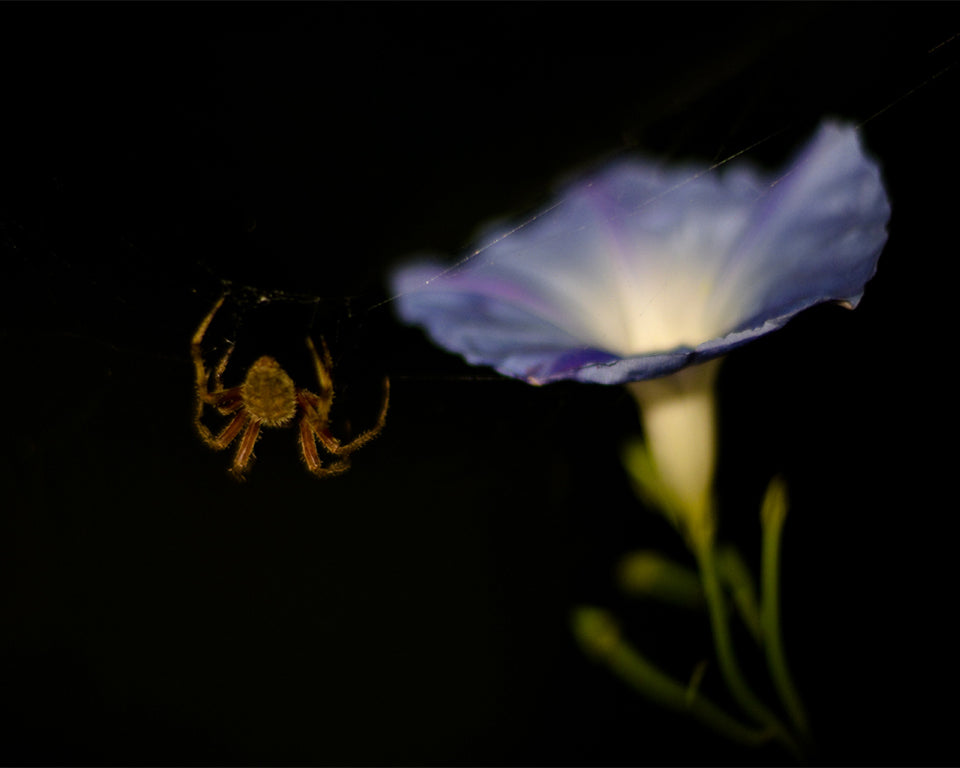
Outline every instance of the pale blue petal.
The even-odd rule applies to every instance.
[[[402,320],[424,327],[437,344],[463,355],[470,363],[490,365],[502,373],[538,384],[563,379],[611,384],[663,375],[717,355],[784,325],[797,311],[829,299],[857,303],[885,242],[890,209],[876,163],[863,154],[854,128],[826,122],[784,175],[766,177],[744,166],[706,173],[690,168],[668,169],[636,160],[617,163],[588,179],[566,186],[555,204],[519,227],[493,226],[480,237],[483,247],[460,267],[444,269],[440,262],[425,260],[398,269],[391,278]]]
[[[418,290],[429,280],[444,270],[439,262],[426,261],[405,268],[394,275],[393,290],[399,294],[398,311],[404,322],[424,326],[438,345],[461,354],[472,364],[493,366],[503,374],[537,383],[569,377],[569,372],[594,363],[609,363],[619,359],[610,353],[588,348],[568,331],[546,320],[531,309],[543,304],[533,292],[526,292],[516,283],[496,284],[472,279],[462,288],[455,278],[431,282],[426,290]]]
[[[855,129],[828,121],[792,164],[790,169],[754,207],[748,227],[733,248],[719,287],[712,297],[712,310],[725,316],[740,315],[736,328],[753,328],[772,317],[790,316],[814,304],[829,300],[841,301],[854,308],[861,298],[866,282],[874,275],[881,250],[886,242],[890,207],[877,164],[863,155]]]

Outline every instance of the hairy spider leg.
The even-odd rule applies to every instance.
[[[329,418],[319,414],[323,405],[322,401],[317,395],[307,390],[303,389],[298,391],[297,396],[298,403],[303,412],[301,420],[309,424],[313,432],[323,445],[326,450],[335,454],[340,450],[340,442],[328,430]]]
[[[365,445],[378,436],[384,427],[389,404],[390,394],[390,382],[389,377],[385,377],[383,383],[384,398],[377,421],[373,427],[363,432],[350,442],[343,445],[337,444],[337,449],[330,452],[340,455],[347,455],[357,450]]]
[[[222,379],[222,375],[226,367],[234,348],[234,344],[230,344],[214,372],[214,380],[217,392],[223,391]],[[236,389],[239,394],[239,386]]]
[[[322,403],[317,395],[305,390],[301,390],[298,397],[304,412],[302,419],[309,424],[312,432],[328,452],[336,456],[343,457],[348,456],[377,437],[384,427],[389,404],[389,396],[390,386],[388,376],[384,381],[384,399],[378,419],[372,428],[363,432],[350,442],[342,445],[338,439],[332,436],[327,429],[328,420],[320,416],[320,407]]]
[[[238,479],[243,479],[243,473],[246,469],[252,455],[253,449],[259,433],[261,422],[252,418],[243,435],[239,448],[235,456],[230,472]],[[246,419],[248,414],[241,412],[235,419],[242,417]]]
[[[224,302],[226,297],[222,295],[215,303],[197,329],[195,333],[192,341],[194,345],[198,345],[201,343],[206,331],[217,312]]]
[[[322,363],[311,338],[307,337],[307,342],[314,364],[320,389],[320,395],[312,395],[314,408],[312,420],[316,424],[326,425],[334,394],[333,382],[329,372],[333,367],[332,358],[324,338],[320,337],[324,354]],[[389,403],[390,384],[388,376],[384,380],[384,400],[376,425],[346,445],[342,445],[323,430],[329,440],[334,441],[334,447],[329,446],[323,437],[319,437],[327,450],[338,455],[343,455],[355,451],[377,436],[384,426]],[[310,409],[305,408],[305,412],[309,413]]]
[[[225,297],[221,296],[198,327],[193,337],[191,347],[192,356],[197,376],[197,385],[200,391],[206,392],[206,388],[208,376],[202,357],[202,353],[201,344],[206,332],[216,313],[223,304]],[[229,352],[221,362],[224,367],[226,363],[226,359],[229,355]],[[218,369],[222,371],[222,367],[218,366]]]
[[[348,446],[341,446],[340,442],[330,434],[327,428],[334,395],[334,388],[330,371],[333,367],[332,357],[324,338],[320,337],[324,357],[321,359],[311,338],[307,337],[306,342],[313,361],[319,387],[319,395],[305,390],[299,390],[298,400],[303,412],[300,423],[300,439],[301,449],[309,471],[319,477],[338,475],[347,471],[350,467],[349,454],[361,445],[349,444],[351,450],[343,450]],[[318,439],[326,451],[339,459],[324,467],[315,448]],[[375,437],[382,427],[381,423],[371,434],[365,433],[360,438],[367,436],[365,442]]]
[[[191,347],[192,358],[195,368],[197,391],[202,401],[198,406],[202,413],[202,402],[213,405],[223,413],[229,413],[236,409],[223,410],[223,400],[231,399],[239,396],[239,388],[234,388],[230,390],[223,390],[222,381],[222,376],[233,350],[233,344],[229,347],[215,369],[214,374],[216,389],[214,393],[210,393],[208,388],[210,374],[207,370],[202,356],[202,341],[209,326],[216,313],[223,303],[225,297],[221,297],[214,305],[197,329],[193,337]]]
[[[228,415],[239,410],[242,406],[239,387],[216,393],[199,392],[196,405],[195,418],[195,425],[202,440],[209,446],[219,450],[228,446],[237,435],[244,424],[247,414],[242,412],[236,415],[216,437],[202,421],[203,410],[205,403],[214,406],[222,415]]]
[[[334,396],[334,390],[332,378],[330,372],[333,367],[332,357],[324,338],[320,337],[323,350],[323,361],[319,357],[315,346],[311,338],[307,337],[306,342],[313,361],[319,387],[319,394],[314,397],[319,399],[315,404],[316,412],[321,421],[325,422],[329,416]]]
[[[208,388],[210,375],[204,363],[202,353],[202,341],[208,328],[216,313],[223,303],[225,297],[221,297],[200,324],[192,339],[191,351],[196,374],[197,399],[195,418],[195,426],[202,440],[209,446],[218,450],[224,449],[233,442],[247,424],[248,416],[245,412],[237,413],[215,437],[210,430],[202,421],[204,405],[209,405],[217,409],[221,414],[226,415],[237,412],[243,405],[239,386],[224,391],[222,384],[222,376],[233,349],[231,344],[214,371],[216,391],[210,392]],[[247,442],[248,429],[238,453],[238,459],[243,452]],[[244,456],[243,465],[247,464],[252,445],[247,448]]]
[[[324,477],[338,475],[347,471],[350,466],[349,457],[344,457],[324,467],[319,457],[315,443],[316,433],[312,425],[305,415],[300,419],[300,444],[303,456],[309,471],[317,477]]]
[[[221,450],[229,446],[245,426],[249,416],[244,412],[240,412],[235,415],[215,438],[211,432],[202,424],[198,425],[202,431],[201,436],[210,447]]]

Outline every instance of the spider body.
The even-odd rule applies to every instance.
[[[231,469],[233,475],[241,480],[253,456],[253,449],[262,427],[286,427],[299,415],[299,442],[302,455],[309,471],[319,478],[341,474],[349,468],[349,455],[377,436],[383,428],[389,402],[389,379],[384,379],[384,400],[376,425],[344,445],[329,432],[329,416],[334,396],[331,374],[332,359],[324,341],[322,360],[310,338],[306,340],[315,367],[319,389],[318,394],[298,387],[273,357],[259,357],[249,369],[241,385],[229,388],[223,386],[222,377],[233,349],[231,344],[213,372],[214,388],[210,389],[210,374],[203,361],[202,342],[207,329],[224,301],[222,296],[201,323],[193,337],[191,351],[195,368],[197,397],[195,424],[201,439],[214,450],[223,450],[242,434]],[[202,420],[204,406],[210,406],[223,415],[232,417],[219,434],[214,435]],[[333,458],[325,466],[317,449],[317,442]]]
[[[297,410],[296,388],[292,379],[272,357],[264,356],[254,362],[240,388],[243,404],[250,416],[260,420],[264,426],[275,427],[284,426],[294,419]]]

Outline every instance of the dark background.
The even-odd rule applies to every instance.
[[[411,252],[462,253],[485,220],[534,211],[562,175],[632,150],[705,165],[757,144],[750,159],[771,168],[781,164],[828,114],[863,123],[862,140],[883,165],[893,208],[889,245],[857,311],[821,306],[729,357],[722,373],[720,488],[724,537],[737,542],[756,566],[759,498],[775,471],[790,482],[793,507],[786,530],[784,604],[787,649],[819,737],[821,763],[956,763],[955,497],[955,383],[951,378],[957,255],[960,20],[951,4],[522,4],[219,4],[0,5],[0,309],[2,438],[0,476],[0,762],[6,764],[660,764],[781,762],[778,751],[746,752],[639,698],[575,648],[567,627],[570,606],[587,601],[616,610],[637,646],[682,678],[711,651],[706,619],[626,600],[615,590],[612,569],[621,554],[644,545],[684,557],[673,531],[634,500],[617,461],[620,443],[639,429],[632,404],[620,389],[562,384],[536,389],[463,364],[394,321],[383,277]],[[341,478],[318,482],[303,470],[292,429],[264,434],[245,485],[227,476],[231,453],[209,451],[195,436],[189,336],[227,286],[233,293],[208,337],[210,355],[235,338],[234,376],[267,350],[309,387],[305,333],[327,337],[337,362],[337,431],[347,435],[375,419],[381,375],[393,377],[393,400],[385,431]],[[714,667],[704,689],[723,699]]]

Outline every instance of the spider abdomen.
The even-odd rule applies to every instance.
[[[247,410],[253,419],[262,422],[264,426],[282,426],[290,422],[296,414],[296,388],[291,378],[272,357],[264,356],[255,361],[249,370],[241,389],[242,399]]]

